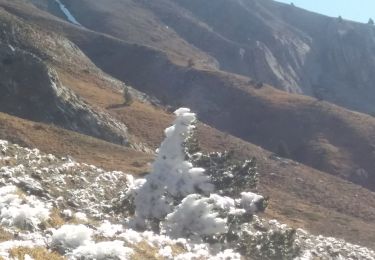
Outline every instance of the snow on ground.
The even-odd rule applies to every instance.
[[[68,20],[69,21],[74,24],[80,26],[82,25],[75,19],[75,18],[71,13],[65,6],[61,1],[62,0],[55,0],[55,1],[59,6],[61,10],[64,14]]]

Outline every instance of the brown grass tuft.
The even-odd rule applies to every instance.
[[[13,235],[10,233],[6,231],[0,226],[0,242],[8,241],[9,240],[13,239]],[[0,259],[1,260],[1,257]]]
[[[158,255],[158,249],[149,245],[147,242],[143,241],[133,247],[134,251],[134,253],[131,257],[131,260],[141,260],[145,259],[156,260],[162,260],[163,258]]]
[[[65,258],[57,253],[48,251],[46,248],[40,247],[31,248],[23,247],[15,247],[17,248],[12,248],[9,252],[10,256],[15,259],[23,260],[25,259],[25,255],[30,255],[33,259],[38,260],[47,260],[45,259],[52,260],[64,260]]]
[[[65,222],[63,218],[62,218],[58,209],[57,208],[53,208],[51,212],[50,217],[47,221],[47,226],[51,227],[56,228],[60,227],[65,224]]]

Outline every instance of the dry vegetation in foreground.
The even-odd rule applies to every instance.
[[[40,247],[31,248],[25,247],[15,247],[17,248],[12,248],[9,252],[11,257],[12,257],[19,260],[23,260],[25,259],[25,255],[28,255],[32,257],[32,259],[37,260],[64,260],[65,258],[57,253],[48,251],[46,248]]]
[[[0,226],[0,242],[8,241],[9,240],[13,239],[13,235],[10,233],[6,231]]]

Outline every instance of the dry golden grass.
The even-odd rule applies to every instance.
[[[134,251],[134,253],[131,257],[132,260],[140,260],[149,259],[160,260],[164,259],[162,257],[158,256],[158,249],[149,245],[147,242],[143,241],[132,247]]]
[[[50,216],[50,218],[46,221],[47,227],[58,228],[65,224],[65,222],[63,218],[62,218],[58,209],[57,208],[53,208],[51,211]]]
[[[27,147],[37,148],[44,152],[53,154],[57,156],[71,156],[78,161],[96,165],[107,170],[120,170],[136,174],[148,171],[148,163],[153,159],[152,155],[147,154],[135,151],[132,149],[110,143],[94,138],[58,128],[50,125],[36,123],[14,117],[6,114],[0,113],[0,139],[4,139]]]
[[[156,108],[146,103],[143,103],[136,100],[129,106],[122,106],[123,100],[122,92],[116,89],[98,77],[80,73],[73,76],[72,74],[60,69],[59,72],[59,77],[65,86],[70,88],[92,106],[102,110],[107,110],[118,119],[126,124],[130,133],[136,142],[143,142],[154,148],[157,148],[163,138],[163,131],[173,120],[173,116],[165,112],[164,110]]]
[[[154,148],[157,148],[160,144],[160,143],[164,138],[164,129],[170,125],[173,122],[174,118],[171,114],[166,113],[164,110],[156,108],[150,105],[144,103],[138,102],[133,102],[132,106],[121,107],[110,110],[118,119],[122,121],[128,126],[129,132],[136,136],[141,141],[145,143]]]
[[[6,231],[0,226],[0,242],[8,241],[9,240],[13,239],[13,235],[10,233]]]
[[[71,89],[87,102],[91,105],[100,108],[105,108],[114,104],[119,104],[123,103],[123,97],[122,92],[118,90],[96,75],[87,74],[83,73],[77,73],[73,74],[62,69],[58,69],[59,78],[63,84],[63,85]]]
[[[150,246],[147,242],[143,241],[131,247],[134,251],[134,253],[131,257],[132,260],[140,260],[149,259],[160,260],[165,259],[157,254],[159,250],[157,247]],[[186,252],[181,246],[177,245],[171,245],[172,253],[174,257],[185,252]]]
[[[57,253],[55,252],[51,252],[46,249],[42,247],[29,248],[27,247],[15,247],[17,248],[12,248],[9,252],[10,256],[14,258],[19,260],[23,260],[25,259],[25,255],[29,255],[30,256],[35,260],[64,260],[65,258]]]

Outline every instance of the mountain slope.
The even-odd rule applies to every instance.
[[[198,112],[202,121],[219,129],[276,152],[281,142],[285,142],[289,148],[291,158],[328,172],[362,183],[371,188],[373,184],[374,155],[372,142],[375,125],[375,120],[371,117],[364,114],[354,113],[346,109],[313,99],[297,95],[292,95],[267,87],[256,89],[249,79],[222,72],[196,70],[178,66],[159,53],[136,46],[132,46],[103,37],[98,38],[90,37],[90,39],[79,39],[75,41],[97,65],[108,73],[128,83],[147,94],[155,96],[166,103],[175,106],[185,105],[192,108]],[[364,168],[369,178],[364,180],[356,180],[356,171]],[[330,154],[326,157],[321,155],[326,151]],[[360,151],[369,151],[365,153],[359,155]],[[130,63],[123,62],[127,60],[135,61]]]
[[[375,43],[375,27],[327,17],[306,11],[296,7],[271,1],[249,0],[239,0],[207,2],[201,1],[172,1],[168,0],[148,1],[123,1],[115,0],[93,3],[87,0],[75,1],[66,0],[65,3],[84,26],[125,40],[158,48],[172,55],[177,55],[181,65],[181,57],[192,64],[199,66],[209,59],[207,55],[218,62],[218,66],[223,70],[249,76],[257,81],[263,81],[289,92],[300,93],[321,98],[350,109],[370,113],[375,112],[375,107],[372,101],[375,95],[375,91],[373,87],[375,60],[373,55]]]
[[[166,53],[143,46],[131,44],[102,35],[96,35],[86,31],[83,36],[78,28],[67,27],[65,30],[70,38],[102,69],[108,73],[165,102],[175,106],[186,105],[198,111],[202,120],[211,125],[276,152],[284,143],[288,148],[290,157],[315,168],[335,174],[372,188],[374,184],[373,171],[374,167],[373,138],[374,120],[364,115],[354,114],[335,106],[297,96],[288,96],[274,90],[259,91],[253,90],[254,81],[228,74],[184,68]],[[119,3],[114,0],[109,2],[116,6],[121,6],[124,13],[127,5],[140,5],[154,12],[168,11],[167,18],[181,13],[181,8],[167,1],[132,3],[126,1]],[[95,16],[95,11],[101,10],[102,3],[97,3],[88,9],[89,2],[75,1],[67,4],[78,18],[82,11],[86,17]],[[116,27],[123,30],[121,35],[106,31],[114,26],[105,27],[106,20],[102,21],[103,31],[119,37],[124,33],[130,37],[131,33],[127,34],[126,28]],[[153,26],[138,28],[142,35],[147,35]],[[120,25],[127,16],[119,15],[115,24]],[[215,85],[216,96],[211,95],[209,87]],[[179,2],[179,4],[197,7],[198,3],[189,3]],[[273,21],[269,22],[278,25],[277,29],[284,24]],[[308,15],[319,21],[319,16],[312,14]],[[83,19],[82,23],[90,27],[90,23]],[[234,104],[228,103],[228,100],[239,100]],[[211,42],[206,39],[199,42],[206,43]],[[273,37],[264,35],[264,40]],[[255,65],[259,63],[252,60],[251,64]],[[227,33],[234,31],[227,27]],[[255,4],[256,8],[261,8],[260,4]],[[137,12],[130,8],[133,15]],[[274,7],[268,2],[269,8]],[[224,4],[218,1],[214,4]],[[110,4],[104,8],[111,8]],[[269,33],[265,28],[264,33]],[[372,96],[366,93],[366,97]],[[235,118],[230,115],[236,114]],[[231,1],[225,3],[230,5]],[[142,43],[140,39],[136,41]]]
[[[298,95],[288,95],[268,87],[256,90],[249,79],[223,72],[208,71],[182,67],[169,60],[167,55],[149,47],[131,44],[103,35],[94,33],[72,26],[58,26],[59,22],[51,19],[49,24],[53,30],[62,31],[74,42],[101,68],[108,73],[126,82],[147,93],[175,106],[182,105],[190,106],[199,112],[201,120],[223,130],[273,151],[278,151],[280,144],[285,143],[292,158],[317,168],[343,177],[372,188],[374,181],[373,167],[374,161],[373,144],[374,120],[367,116],[356,113],[352,113],[344,109]],[[24,15],[39,23],[41,18],[52,19],[45,15],[40,14],[38,19]],[[22,14],[23,10],[12,9]],[[296,123],[301,126],[295,128]],[[236,99],[235,103],[229,102]]]
[[[33,53],[46,57],[49,64],[54,67],[62,84],[96,110],[110,114],[117,121],[126,124],[135,144],[144,143],[153,148],[157,147],[163,135],[163,129],[171,122],[171,116],[160,107],[155,107],[141,92],[133,91],[137,98],[130,107],[123,107],[121,89],[124,85],[102,73],[94,64],[98,65],[104,71],[173,106],[188,105],[194,108],[204,122],[230,132],[226,134],[206,126],[200,126],[200,138],[205,150],[218,150],[233,149],[239,157],[248,158],[255,156],[259,159],[259,171],[264,174],[260,189],[271,196],[271,207],[267,214],[287,221],[296,226],[302,226],[317,233],[330,234],[373,247],[374,198],[372,193],[358,186],[289,160],[278,158],[259,147],[234,137],[230,133],[277,152],[279,141],[286,142],[294,157],[305,155],[300,161],[336,174],[341,173],[347,178],[351,178],[351,173],[361,166],[371,174],[364,184],[373,184],[371,144],[374,121],[365,115],[351,112],[324,102],[297,95],[290,95],[267,86],[257,90],[249,78],[219,71],[184,67],[169,55],[157,49],[130,43],[113,37],[73,26],[20,1],[1,1],[1,5],[25,23],[31,24],[36,35],[46,36],[38,30],[71,40],[67,48],[60,45],[56,48],[46,42],[43,46],[36,47]],[[132,159],[127,163],[121,164],[121,156],[128,157],[119,152],[113,163],[108,159],[122,149],[104,143],[95,150],[90,144],[79,143],[67,151],[80,151],[83,159],[88,158],[112,169],[117,162],[122,169],[135,169],[138,163]],[[43,131],[32,130],[30,134],[40,134],[29,145],[48,148],[48,144],[43,146]],[[322,157],[327,163],[311,160],[328,153],[330,157]],[[27,129],[32,129],[32,124],[28,124],[20,134],[28,136]],[[370,151],[364,158],[359,158],[359,151]],[[77,55],[69,50],[73,46],[83,55]],[[330,130],[332,120],[341,124]],[[148,158],[147,154],[141,160],[141,169]],[[75,142],[76,138],[69,138],[65,142]],[[297,124],[303,124],[303,129],[296,128]],[[93,154],[82,152],[93,149]],[[303,152],[294,152],[299,147]],[[364,200],[358,204],[358,197]],[[60,138],[57,133],[52,138]],[[107,154],[101,157],[97,153]]]

